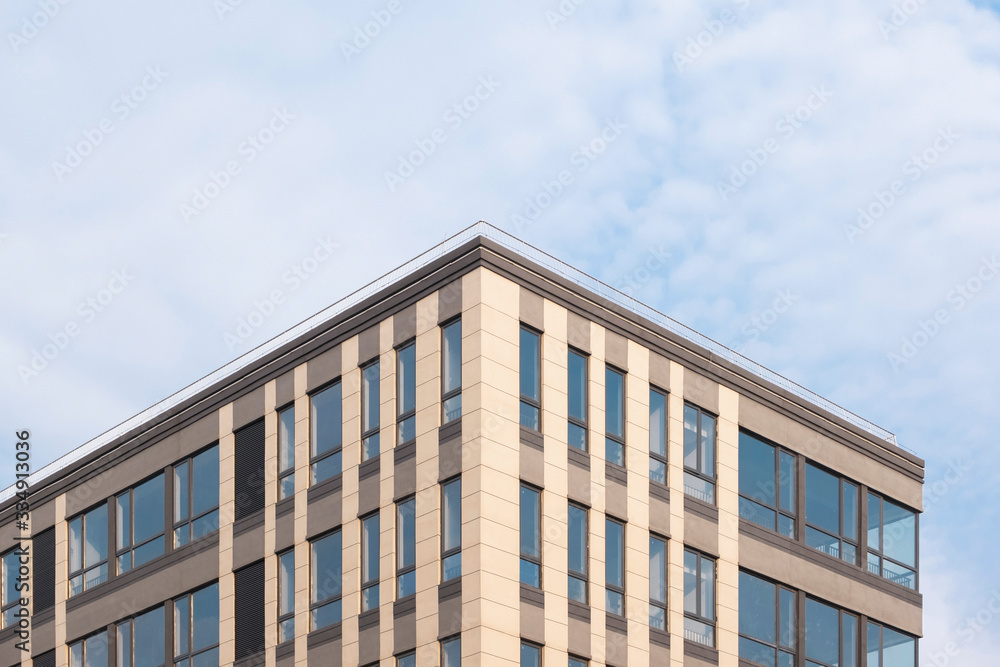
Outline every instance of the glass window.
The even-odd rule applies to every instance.
[[[568,507],[568,598],[587,605],[588,599],[588,540],[589,534],[587,509],[571,503]]]
[[[586,356],[570,348],[568,355],[568,445],[584,452],[588,450],[588,378],[587,367],[588,361]]]
[[[219,455],[217,445],[179,464],[174,466],[174,544],[175,548],[216,531],[219,527]]]
[[[522,326],[520,334],[520,421],[521,425],[537,431],[541,430],[540,419],[540,335]]]
[[[398,444],[408,443],[416,438],[415,407],[416,382],[415,371],[415,343],[411,343],[397,350],[397,414]]]
[[[311,542],[310,584],[311,629],[315,630],[341,622],[342,572],[342,532],[338,530]]]
[[[415,594],[415,548],[416,544],[415,529],[415,499],[411,498],[402,502],[397,503],[397,521],[396,526],[397,548],[396,552],[397,566],[397,599]]]
[[[712,504],[715,504],[716,456],[716,418],[694,406],[686,404],[684,410],[684,488],[687,495]]]
[[[164,475],[161,474],[131,490],[123,492],[116,497],[116,549],[118,574],[124,573],[133,567],[137,567],[163,554],[165,546],[164,533]]]
[[[295,465],[295,412],[294,405],[278,412],[278,499],[280,500],[294,495],[295,485],[294,473]]]
[[[460,636],[455,636],[441,641],[441,663],[442,667],[460,667],[461,663],[461,641]]]
[[[279,635],[278,642],[282,643],[292,640],[295,635],[294,621],[295,573],[295,559],[294,548],[278,555],[279,570],[278,575],[278,621]]]
[[[834,557],[856,564],[857,558],[858,487],[811,464],[806,464],[806,541],[807,545]]]
[[[165,627],[164,608],[161,606],[117,625],[117,667],[161,667],[165,662]]]
[[[568,662],[568,667],[587,667],[588,663],[587,660],[570,656]]]
[[[805,610],[805,650],[808,667],[856,667],[858,647],[857,640],[857,617],[815,600],[807,598]]]
[[[174,600],[174,664],[193,667],[207,667],[217,665],[219,661],[219,595],[218,584],[212,584],[193,593]]]
[[[624,468],[625,462],[624,446],[625,440],[625,432],[624,428],[625,412],[624,375],[609,367],[606,368],[605,387],[606,410],[605,414],[606,422],[606,460]]]
[[[795,592],[741,571],[739,577],[739,655],[741,659],[769,667],[790,667],[794,664],[795,638]]]
[[[342,385],[340,381],[310,396],[310,434],[312,483],[315,484],[342,473],[342,445],[343,439],[342,404]]]
[[[684,550],[684,607],[685,615],[684,638],[714,648],[715,616],[715,561],[694,551]]]
[[[624,587],[625,583],[624,576],[625,557],[624,548],[624,524],[612,519],[608,518],[606,524],[605,544],[606,548],[606,613],[624,617]]]
[[[362,561],[361,565],[362,593],[362,612],[377,608],[379,604],[380,551],[379,547],[380,529],[380,515],[376,512],[362,520]]]
[[[398,656],[396,661],[397,667],[416,667],[415,652],[411,652]]]
[[[520,582],[540,589],[541,543],[540,525],[541,521],[540,510],[540,491],[525,485],[521,485],[520,493]]]
[[[69,667],[107,667],[108,662],[107,649],[107,631],[105,630],[69,645]]]
[[[656,629],[666,631],[667,627],[667,553],[666,540],[655,536],[650,536],[649,549],[650,567],[649,571],[650,585],[650,626]]]
[[[442,484],[442,583],[461,576],[461,542],[462,518],[461,479],[457,478]]]
[[[380,451],[379,431],[380,423],[380,365],[377,361],[362,368],[362,389],[361,394],[362,426],[362,461],[368,460],[379,455]]]
[[[913,590],[917,589],[916,558],[916,542],[917,514],[869,492],[867,504],[868,538],[868,571]]]
[[[794,456],[742,431],[739,436],[739,511],[742,518],[794,539],[795,531],[794,491],[795,487],[795,463]]]
[[[917,643],[916,638],[879,624],[868,622],[867,627],[867,652],[866,667],[916,667]]]
[[[520,667],[541,667],[541,648],[533,643],[522,642],[520,654]]]
[[[442,424],[448,423],[461,417],[462,411],[461,393],[462,381],[462,335],[461,320],[456,320],[442,327]]]
[[[108,515],[107,504],[103,504],[83,515],[78,516],[69,522],[69,596],[74,595],[89,589],[107,580],[108,574]]]
[[[0,567],[0,576],[2,580],[0,587],[2,594],[2,627],[6,628],[19,622],[16,614],[20,609],[21,591],[18,590],[19,586],[18,578],[20,565],[19,555],[16,550],[3,555]],[[25,588],[23,592],[29,592]]]
[[[667,485],[667,428],[666,395],[658,390],[650,389],[649,396],[650,407],[649,412],[649,439],[650,461],[650,480],[661,485]]]

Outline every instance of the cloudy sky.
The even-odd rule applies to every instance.
[[[927,459],[927,508],[921,524],[922,586],[927,610],[921,664],[995,665],[1000,654],[1000,621],[987,606],[1000,589],[996,552],[1000,378],[1000,265],[1000,9],[996,3],[955,0],[845,0],[812,6],[781,2],[556,2],[430,3],[382,0],[347,3],[186,0],[158,3],[7,0],[0,11],[5,43],[0,46],[0,278],[2,282],[0,417],[6,430],[32,429],[36,466],[46,463],[238,356],[478,219],[490,221],[898,434],[900,443]],[[284,298],[255,329],[238,326],[277,289]],[[957,657],[936,656],[952,640]],[[966,632],[977,613],[983,629]]]

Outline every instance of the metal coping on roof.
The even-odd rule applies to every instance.
[[[777,386],[857,427],[875,437],[908,451],[899,445],[894,434],[671,318],[627,295],[484,221],[479,221],[307,319],[141,412],[41,468],[28,478],[29,488],[113,441],[125,433],[163,414],[221,380],[241,370],[293,340],[330,322],[353,306],[477,237],[486,238],[594,293],[603,299],[642,317],[752,374]],[[0,503],[15,495],[15,484],[0,492]]]

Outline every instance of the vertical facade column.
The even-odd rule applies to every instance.
[[[310,481],[310,433],[309,400],[307,393],[307,364],[302,364],[293,369],[293,387],[295,424],[294,435],[295,467],[293,523],[295,574],[295,667],[305,667],[308,663],[308,646],[307,635],[310,629],[310,548],[306,539],[307,531],[308,489]]]
[[[738,482],[739,396],[735,391],[720,385],[719,393],[718,462],[719,558],[717,577],[718,581],[718,626],[717,630],[720,667],[737,667],[739,663],[738,633],[739,629],[738,603],[739,559],[738,547],[739,531]]]
[[[542,340],[542,391],[544,451],[544,488],[542,500],[542,541],[543,583],[545,593],[544,664],[567,665],[569,642],[568,609],[568,464],[567,453],[568,390],[568,314],[565,308],[547,300],[543,302],[545,331]]]
[[[274,556],[276,537],[276,523],[275,506],[277,498],[277,480],[278,456],[277,450],[278,424],[276,409],[276,380],[270,380],[264,388],[265,434],[265,473],[264,544],[265,587],[265,667],[274,667],[276,662],[275,655],[275,648],[278,642],[277,623],[278,610],[277,587],[277,560]]]
[[[66,634],[67,569],[69,544],[68,535],[68,527],[66,521],[66,494],[60,494],[54,500],[55,512],[55,610],[54,614],[55,622],[55,633],[56,663],[57,667],[68,667],[68,654],[64,647],[67,639]]]
[[[416,498],[415,503],[416,551],[416,636],[417,664],[430,667],[438,666],[438,584],[440,580],[440,492],[438,487],[439,467],[439,441],[441,377],[440,334],[438,328],[438,294],[434,293],[417,303],[416,310]]]
[[[463,325],[468,325],[472,334],[464,339],[473,358],[462,369],[467,372],[463,396],[468,408],[463,419],[463,510],[469,514],[463,527],[463,576],[462,587],[463,625],[469,628],[463,635],[463,664],[480,665],[517,666],[520,661],[519,506],[519,286],[483,268],[479,268],[463,277]]]
[[[628,625],[628,667],[646,667],[649,663],[649,401],[649,349],[628,340],[628,373],[626,377],[626,460],[628,480],[628,523],[625,534],[626,544],[626,613]]]
[[[676,362],[670,361],[670,384],[668,398],[668,481],[670,493],[670,537],[668,549],[668,598],[669,612],[668,627],[670,634],[670,660],[672,667],[684,667],[684,609],[683,605],[684,567],[684,508],[683,461],[684,449],[683,445],[684,429],[683,423],[684,403],[684,367]]]
[[[358,616],[360,612],[360,523],[358,519],[359,501],[359,467],[361,447],[360,437],[361,429],[361,374],[358,366],[359,356],[358,337],[354,336],[341,345],[342,362],[343,460],[342,523],[343,576],[342,587],[342,612],[344,620],[342,624],[342,660],[344,665],[359,665],[359,639]]]
[[[219,537],[219,637],[220,641],[219,658],[221,666],[231,664],[235,658],[235,578],[233,572],[233,526],[235,510],[235,436],[233,432],[233,403],[220,407],[219,414],[219,514],[220,518]]]
[[[591,460],[591,492],[592,510],[590,514],[590,603],[591,607],[592,663],[593,667],[601,667],[606,664],[607,647],[606,604],[606,462],[605,343],[606,338],[604,328],[591,322],[591,355],[589,359],[589,437]]]
[[[393,648],[393,607],[396,596],[395,576],[396,570],[396,551],[395,530],[396,514],[394,500],[394,452],[397,441],[396,430],[396,355],[393,346],[393,317],[379,323],[380,417],[380,456],[379,494],[380,534],[379,538],[380,554],[379,627],[380,641],[379,660],[384,667],[394,667]]]

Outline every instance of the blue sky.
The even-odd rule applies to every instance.
[[[997,524],[1000,280],[993,280],[1000,243],[1000,30],[996,2],[838,2],[815,6],[778,2],[524,2],[430,5],[402,0],[349,3],[178,0],[169,4],[52,2],[9,0],[0,11],[3,142],[0,146],[0,304],[3,308],[0,418],[7,429],[32,428],[37,466],[48,462],[259,344],[476,220],[490,221],[887,428],[927,461],[928,511],[921,523],[922,586],[926,609],[922,665],[955,641],[955,665],[994,666],[1000,653],[1000,621],[969,633],[968,617],[992,618],[987,606],[1000,583],[993,536]],[[278,288],[284,298],[244,340],[237,325]],[[75,333],[37,375],[25,374],[35,352],[70,329]],[[0,483],[10,482],[10,466],[0,466]]]

